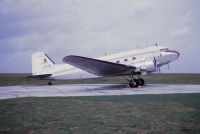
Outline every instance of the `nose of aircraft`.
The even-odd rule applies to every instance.
[[[169,51],[165,51],[171,53],[171,55],[175,56],[177,60],[177,58],[181,55],[180,54],[178,51],[172,50],[167,50]]]
[[[164,52],[169,56],[172,61],[178,59],[180,55],[181,54],[177,51],[173,50],[169,50]]]

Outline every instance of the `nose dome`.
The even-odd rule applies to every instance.
[[[180,55],[181,54],[177,51],[173,50],[166,50],[168,51],[164,51],[170,53],[172,55],[176,56],[176,60]]]

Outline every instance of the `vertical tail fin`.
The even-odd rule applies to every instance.
[[[36,75],[47,74],[49,69],[50,69],[55,66],[55,63],[43,52],[37,52],[33,54],[32,57],[32,75]]]

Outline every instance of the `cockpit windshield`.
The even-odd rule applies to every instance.
[[[168,51],[170,49],[166,48],[162,48],[162,49],[159,50],[161,51]]]

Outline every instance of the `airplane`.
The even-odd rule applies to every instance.
[[[179,51],[171,50],[167,47],[161,46],[154,46],[148,47],[141,49],[130,50],[126,52],[122,52],[101,57],[97,58],[90,58],[81,56],[73,55],[66,56],[63,58],[64,64],[56,64],[46,53],[42,52],[37,52],[32,55],[32,74],[32,78],[46,79],[50,80],[47,85],[53,85],[55,80],[74,79],[85,79],[103,77],[119,76],[123,76],[125,80],[127,80],[130,87],[132,88],[136,88],[139,86],[143,86],[146,82],[139,76],[149,74],[155,72],[160,72],[160,67],[164,65],[169,65],[173,61],[179,58]],[[137,78],[134,77],[136,74]],[[128,75],[128,79],[126,78]]]

